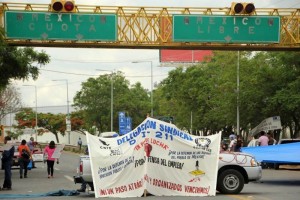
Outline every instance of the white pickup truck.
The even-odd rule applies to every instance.
[[[257,181],[261,178],[262,174],[262,168],[252,155],[247,154],[238,152],[221,152],[219,155],[218,178],[217,179],[217,189],[220,193],[229,194],[237,194],[241,192],[244,186],[244,185],[252,181]],[[91,171],[90,159],[88,155],[84,156],[80,156],[78,171],[76,176],[74,176],[74,182],[79,183],[86,182],[90,187],[92,191],[94,190],[93,183],[93,179]]]

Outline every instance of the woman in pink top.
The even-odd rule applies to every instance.
[[[48,146],[45,147],[44,152],[44,157],[48,158],[47,159],[47,166],[48,178],[53,178],[54,166],[54,165],[56,158],[52,158],[52,156],[55,150],[56,146],[55,147],[55,142],[53,141],[51,141]],[[57,158],[57,164],[59,164],[59,160]]]

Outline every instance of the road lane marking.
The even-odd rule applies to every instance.
[[[241,196],[239,195],[225,195],[231,197],[235,199],[244,200],[248,200],[253,199],[252,195],[250,198]]]
[[[231,197],[235,199],[244,200],[256,200],[254,199],[261,200],[272,200],[270,198],[264,197],[251,196],[245,197],[238,195],[225,195]]]

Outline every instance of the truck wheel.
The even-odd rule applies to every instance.
[[[242,175],[239,171],[233,169],[229,169],[224,171],[218,176],[217,183],[217,185],[218,191],[224,194],[238,194],[243,189],[244,185],[244,179]]]

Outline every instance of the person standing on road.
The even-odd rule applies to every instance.
[[[80,137],[79,138],[77,143],[79,147],[79,149],[81,152],[82,141]]]
[[[4,150],[2,154],[2,164],[5,171],[3,187],[2,190],[11,190],[12,184],[11,177],[12,175],[11,170],[12,160],[14,155],[14,151],[15,151],[13,144],[8,150]],[[8,143],[6,142],[11,140],[11,137],[10,136],[6,136],[4,139],[4,144],[6,144]],[[1,190],[1,186],[0,188]]]
[[[54,152],[56,148],[55,142],[53,141],[51,141],[48,146],[45,147],[44,152],[44,157],[47,157],[47,168],[48,178],[53,178],[54,168],[54,164],[56,159],[54,158],[52,158]],[[57,159],[57,164],[59,164],[59,159]]]
[[[31,154],[32,156],[33,154],[34,148],[36,144],[34,141],[34,139],[32,136],[29,141],[28,140],[27,144],[30,150]],[[35,168],[36,168],[35,165],[35,163],[32,159],[32,167]]]
[[[27,173],[28,171],[27,167],[30,161],[31,157],[30,149],[29,148],[26,144],[26,140],[22,140],[21,143],[18,148],[19,156],[18,160],[20,167],[20,179],[22,179],[23,177],[23,170],[24,172],[24,178],[28,178],[27,177]]]
[[[268,146],[269,139],[268,138],[266,135],[265,131],[261,131],[260,134],[260,138],[259,136],[258,142],[259,146]]]

